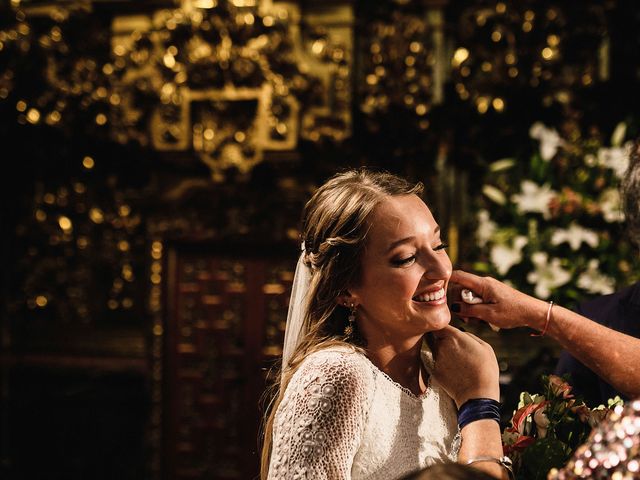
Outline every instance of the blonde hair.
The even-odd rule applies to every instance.
[[[304,331],[308,332],[293,353],[288,365],[283,367],[281,374],[274,377],[281,380],[272,387],[277,393],[267,410],[264,432],[261,463],[261,478],[266,479],[270,462],[273,423],[275,414],[290,380],[304,359],[312,353],[333,345],[350,345],[357,349],[362,343],[357,334],[347,339],[343,333],[347,324],[348,309],[337,304],[337,298],[360,280],[361,258],[368,230],[367,219],[376,206],[386,197],[412,194],[421,195],[423,190],[422,183],[412,184],[398,176],[385,172],[378,172],[363,168],[346,171],[333,176],[318,189],[307,203],[303,211],[302,232],[305,254],[304,261],[312,272],[308,295],[309,299],[304,320]]]

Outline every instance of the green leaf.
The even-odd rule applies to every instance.
[[[518,479],[535,480],[546,480],[548,471],[554,468],[558,468],[564,465],[569,457],[569,449],[565,443],[555,438],[545,438],[537,441],[526,449],[522,455],[522,461],[521,468],[518,474]]]

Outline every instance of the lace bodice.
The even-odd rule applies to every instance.
[[[457,413],[453,401],[435,381],[430,380],[429,387],[423,395],[417,396],[395,382],[371,363],[362,353],[346,348],[331,348],[313,354],[305,359],[289,383],[274,419],[272,451],[268,478],[272,480],[287,479],[311,479],[390,480],[433,463],[456,460],[460,441],[457,426]]]

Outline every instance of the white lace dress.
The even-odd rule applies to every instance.
[[[289,479],[344,479],[391,480],[434,463],[457,460],[460,438],[457,426],[457,412],[454,402],[434,380],[430,380],[427,391],[418,397],[394,381],[370,362],[363,354],[346,348],[331,348],[313,354],[305,359],[291,380],[275,415],[271,458],[268,478],[272,480]]]

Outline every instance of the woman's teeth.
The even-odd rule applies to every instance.
[[[426,302],[438,300],[445,296],[445,291],[443,287],[441,289],[433,292],[417,295],[412,299],[415,301],[422,302]]]

